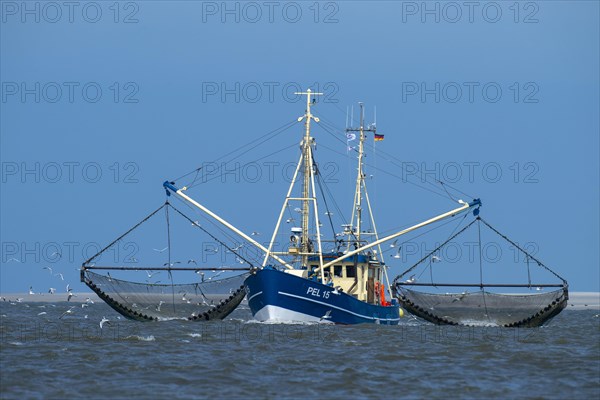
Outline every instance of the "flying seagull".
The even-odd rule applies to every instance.
[[[325,315],[323,315],[320,319],[320,321],[323,321],[325,319],[331,319],[330,313],[331,315],[331,310],[328,310]]]
[[[159,250],[160,249],[153,249],[153,250],[161,253],[168,249],[168,246],[164,248]]]
[[[73,314],[73,309],[76,307],[74,306],[71,307],[62,314],[59,318],[60,319],[62,319],[65,315],[69,314]]]
[[[105,317],[103,315],[103,317],[99,324],[101,329],[103,329],[103,326],[106,322],[106,324],[110,325],[110,321]]]

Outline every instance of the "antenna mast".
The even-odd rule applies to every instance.
[[[364,142],[366,138],[365,132],[371,132],[375,133],[376,127],[373,125],[365,129],[364,124],[364,106],[362,102],[359,102],[360,110],[360,123],[359,128],[347,128],[346,132],[359,132],[358,161],[358,167],[355,192],[352,223],[354,223],[354,215],[356,220],[355,225],[351,227],[350,235],[354,234],[357,245],[357,247],[361,247],[362,211],[362,196],[363,198],[362,189],[365,176],[363,170],[364,146]],[[355,233],[351,231],[355,229]]]
[[[294,92],[298,95],[306,95],[306,110],[304,115],[298,118],[299,122],[305,119],[305,135],[302,144],[303,163],[304,169],[302,195],[302,229],[301,244],[302,266],[308,266],[308,256],[312,251],[309,239],[309,219],[310,207],[309,203],[312,199],[310,196],[310,187],[313,165],[312,166],[311,147],[314,141],[310,134],[310,125],[311,119],[319,123],[319,118],[311,115],[311,103],[317,99],[311,99],[311,96],[321,95],[324,93],[312,92],[310,88],[305,92]]]

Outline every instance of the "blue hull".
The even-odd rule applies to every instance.
[[[374,323],[395,325],[399,323],[399,305],[385,306],[369,304],[343,292],[335,293],[333,288],[318,282],[286,273],[267,267],[248,277],[245,282],[248,292],[247,296],[250,308],[255,319],[262,321],[291,321],[314,322],[328,322],[342,324]]]

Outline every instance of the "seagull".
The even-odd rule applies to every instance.
[[[81,306],[81,308],[89,307],[90,306],[86,303],[82,303]]]
[[[325,319],[331,319],[330,313],[331,315],[331,310],[328,310],[325,315],[320,318],[320,321],[323,321]]]
[[[56,251],[54,252],[49,256],[52,257],[56,255],[58,255],[59,258],[62,257],[62,254],[59,252]]]
[[[20,303],[25,299],[21,298],[17,298],[16,301],[18,303]]]
[[[153,276],[160,273],[160,271],[154,272],[152,272],[152,273],[146,270],[147,271],[145,271],[148,276],[148,278],[152,278],[152,276]]]
[[[217,253],[219,251],[218,248],[210,249],[212,248],[207,248],[203,250],[206,252],[210,252]]]
[[[8,263],[14,261],[21,263],[19,262],[22,262],[18,259],[14,258],[11,258],[6,261]]]
[[[160,250],[158,249],[153,249],[153,250],[161,253],[168,249],[168,246]]]
[[[50,289],[49,287],[48,293],[53,294],[56,292],[56,289],[51,287]]]
[[[286,218],[286,223],[288,223],[288,224],[294,221],[296,221],[292,218],[288,218],[287,220]]]
[[[397,238],[391,245],[390,243],[390,248],[392,248],[396,247],[398,240]]]
[[[69,284],[67,284],[67,288],[65,289],[67,289],[68,297],[67,301],[70,301],[72,297],[78,297],[72,293],[72,289],[71,289]]]
[[[185,293],[182,295],[182,299],[180,300],[187,302],[189,305],[191,302],[191,301],[185,297],[187,293]]]
[[[333,215],[333,212],[327,211],[326,210],[325,215],[331,216],[329,215]]]
[[[336,295],[340,295],[339,289],[338,291],[339,286],[337,288],[336,286],[332,292],[332,293]]]
[[[194,221],[190,224],[193,226],[198,226],[198,227],[200,226],[199,221],[199,220],[195,221]]]
[[[191,259],[189,259],[187,263],[189,264],[192,263],[195,265],[197,265],[197,262],[195,260]]]
[[[256,236],[260,235],[260,233],[256,231],[253,231],[251,234],[251,236]]]
[[[105,317],[103,315],[103,317],[99,324],[101,329],[103,329],[103,326],[106,322],[106,324],[110,325],[110,321]]]
[[[538,286],[537,288],[536,286],[536,290],[539,291],[543,290],[543,288]]]
[[[244,264],[246,262],[244,261],[238,257],[236,257],[236,259],[240,264]]]
[[[296,212],[301,213],[302,211],[302,209],[298,207],[297,207],[293,210]]]
[[[156,311],[160,312],[161,310],[162,303],[163,305],[165,302],[161,300],[156,308]]]
[[[232,250],[236,251],[242,248],[244,245],[242,242],[241,244],[239,244],[236,248],[235,246]]]
[[[218,272],[212,276],[207,279],[210,280],[217,277],[218,276],[224,272],[225,271],[220,271]]]
[[[58,274],[54,274],[54,276],[58,276],[60,277],[62,281],[64,281],[64,277],[62,273],[56,273]]]
[[[33,290],[33,288],[31,285],[29,288],[29,295],[33,295],[35,294]]]
[[[176,261],[172,263],[164,263],[163,266],[168,266],[170,267],[175,265],[176,264],[182,263],[180,261]]]
[[[451,302],[461,301],[466,297],[467,293],[466,291],[464,292],[460,293],[462,294],[457,298],[452,300],[454,301]]]
[[[409,279],[404,282],[408,283],[412,283],[416,282],[416,280],[415,275],[411,275]]]
[[[41,312],[37,314],[38,316],[45,315],[48,313],[46,312]]]
[[[95,301],[91,300],[88,296],[85,300],[86,303],[90,304],[94,304],[94,302]]]
[[[52,268],[48,266],[46,266],[41,269],[45,269],[49,270],[50,275],[52,275]]]
[[[59,318],[60,319],[62,319],[65,315],[69,314],[73,314],[73,309],[76,307],[74,306],[71,307],[62,314]]]
[[[392,257],[397,259],[401,258],[400,252],[402,248],[402,246],[400,246],[400,248],[399,246],[395,255]]]
[[[435,255],[431,257],[431,261],[433,262],[437,262],[441,261],[440,257],[439,257]]]

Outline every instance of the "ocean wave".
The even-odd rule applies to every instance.
[[[124,339],[129,339],[143,341],[155,341],[155,337],[152,335],[146,336],[134,335],[130,335],[132,336],[128,336]]]

